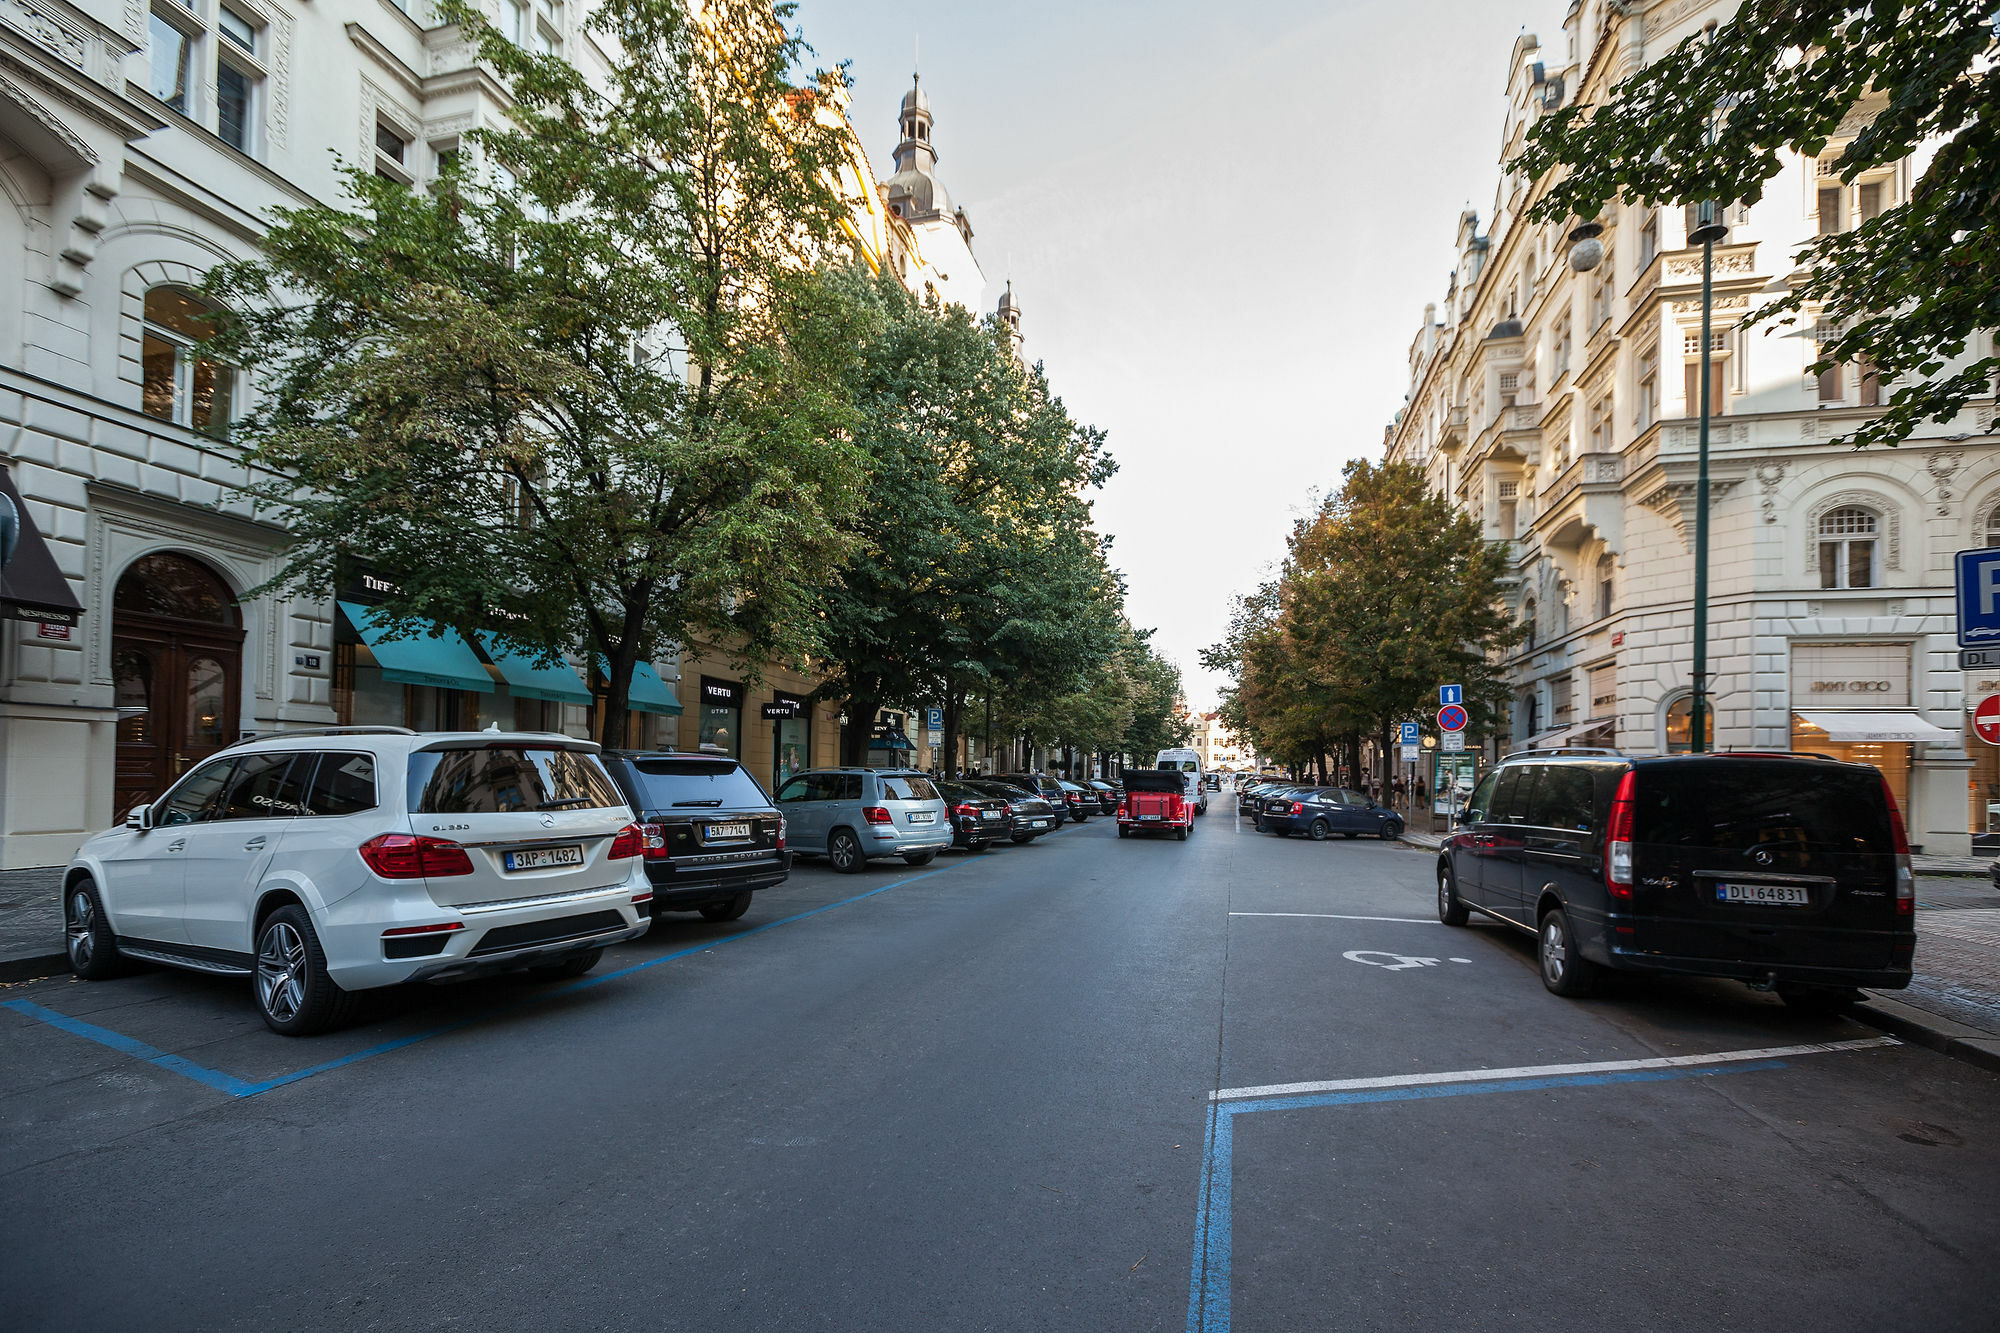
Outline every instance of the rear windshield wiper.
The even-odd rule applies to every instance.
[[[691,807],[719,807],[723,802],[719,797],[710,799],[686,800],[672,802],[672,807],[676,808]]]
[[[594,805],[594,798],[582,796],[568,798],[559,798],[543,802],[535,808],[544,811],[566,806],[585,805]]]

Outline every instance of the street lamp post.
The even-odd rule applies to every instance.
[[[1710,448],[1712,376],[1713,252],[1715,241],[1726,235],[1726,229],[1719,221],[1715,201],[1705,201],[1698,205],[1697,226],[1689,237],[1690,242],[1699,240],[1703,247],[1700,353],[1700,380],[1693,623],[1693,656],[1691,674],[1690,753],[1703,753],[1708,749],[1707,652],[1707,601],[1709,564]]]

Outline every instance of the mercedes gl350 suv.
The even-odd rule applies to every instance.
[[[357,990],[518,970],[552,978],[581,975],[594,965],[604,946],[638,936],[650,926],[641,832],[590,743],[555,734],[415,733],[399,728],[348,728],[270,736],[236,745],[188,772],[158,800],[132,809],[124,826],[87,840],[64,874],[67,947],[74,972],[89,980],[113,975],[132,959],[251,979],[265,1023],[280,1034],[304,1036],[345,1022]]]

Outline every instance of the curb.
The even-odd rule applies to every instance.
[[[10,983],[70,974],[72,970],[66,953],[57,952],[51,954],[35,955],[10,959],[0,959],[0,983]]]
[[[1995,1072],[2000,1072],[2000,1038],[1979,1030],[1941,1017],[1876,992],[1864,990],[1865,1001],[1849,1010],[1849,1017],[1907,1041]]]

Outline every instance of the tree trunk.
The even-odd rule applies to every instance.
[[[860,766],[866,763],[868,743],[881,701],[873,698],[851,697],[845,701],[845,709],[850,721],[842,740],[840,761],[843,766]]]
[[[606,655],[607,675],[607,690],[600,713],[597,739],[604,748],[622,748],[625,744],[629,710],[630,687],[637,660],[637,643],[633,636],[627,635]]]
[[[954,776],[957,765],[957,753],[963,705],[963,695],[953,682],[947,680],[943,703],[942,758],[935,760],[939,773],[947,777]]]

